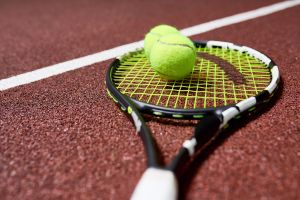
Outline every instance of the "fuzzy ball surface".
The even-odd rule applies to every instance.
[[[189,75],[192,71],[194,67],[196,59],[196,49],[192,41],[188,38],[184,36],[177,34],[171,34],[162,37],[153,45],[150,56],[150,60],[151,66],[163,79],[170,80],[180,80],[184,78]]]
[[[160,39],[160,37],[170,34],[180,34],[180,32],[174,27],[167,25],[159,25],[149,30],[151,31],[147,33],[145,37],[144,44],[145,53],[148,59],[149,59],[151,50],[153,45]]]

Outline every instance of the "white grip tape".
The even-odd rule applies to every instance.
[[[241,51],[242,47],[241,46],[235,45],[233,44],[231,47],[232,50],[236,50],[240,52],[242,52],[242,49]]]
[[[131,115],[133,120],[136,128],[136,130],[138,133],[142,130],[141,129],[142,124],[137,115],[133,110],[131,113]]]
[[[256,99],[255,97],[251,97],[242,101],[235,105],[239,108],[240,112],[245,112],[243,111],[247,110],[252,107],[256,104]]]
[[[197,145],[197,142],[195,138],[190,139],[192,140],[187,140],[183,143],[183,147],[185,147],[188,151],[190,156],[192,156],[194,154],[196,145]]]
[[[238,115],[239,113],[238,109],[234,107],[232,107],[222,112],[223,118],[223,122],[220,126],[220,128],[224,127],[228,122],[230,120],[234,117]]]
[[[266,90],[269,91],[270,94],[274,91],[276,87],[280,77],[279,72],[279,70],[277,66],[274,66],[271,70],[272,76],[272,80],[268,87],[267,86]]]
[[[207,42],[207,47],[218,46],[222,47],[223,48],[230,48],[234,45],[232,43],[219,41],[214,41],[212,40]]]
[[[172,171],[154,168],[148,168],[144,173],[141,178],[134,191],[131,197],[131,200],[175,200],[177,199],[178,187],[177,181],[175,175]]]
[[[258,59],[265,63],[266,65],[270,65],[269,64],[271,61],[268,57],[261,53],[251,48],[244,46],[241,49],[241,51],[245,51],[249,53],[252,57],[253,56]]]

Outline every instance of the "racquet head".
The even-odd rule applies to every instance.
[[[217,110],[224,110],[241,102],[252,97],[256,100],[255,104],[265,101],[272,95],[279,82],[279,72],[277,67],[273,61],[265,55],[253,49],[243,46],[235,45],[231,43],[215,41],[210,41],[206,42],[194,42],[197,49],[197,60],[193,71],[189,76],[182,80],[178,81],[168,81],[162,80],[151,67],[142,49],[132,52],[117,59],[111,64],[106,80],[109,93],[113,97],[118,96],[117,93],[125,95],[133,100],[139,110],[143,112],[163,117],[184,118],[191,118],[198,119]],[[123,105],[124,110],[127,107]]]

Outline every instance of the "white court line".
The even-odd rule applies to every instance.
[[[117,57],[127,52],[143,47],[143,41],[138,41],[132,43],[120,46],[107,50],[97,53],[78,58],[64,62],[45,67],[29,72],[28,72],[0,80],[0,91],[26,84],[47,78],[56,75],[83,67]],[[210,31],[218,28],[237,23],[256,18],[263,16],[286,9],[300,4],[300,0],[295,0],[293,1],[286,1],[277,3],[250,11],[215,20],[205,23],[194,26],[181,30],[182,33],[187,36],[190,36]]]

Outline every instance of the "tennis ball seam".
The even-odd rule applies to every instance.
[[[181,44],[169,43],[158,40],[157,42],[165,45],[178,46],[187,47],[193,51],[194,52],[195,52],[195,48],[192,47],[186,44]]]
[[[188,38],[180,34],[169,34],[160,38],[153,46],[150,53],[150,60],[151,66],[157,73],[162,78],[168,80],[178,80],[182,79],[192,72],[195,64],[196,54],[197,49],[196,48],[192,41]]]

